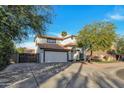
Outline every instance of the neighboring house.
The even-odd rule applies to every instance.
[[[77,53],[75,46],[76,48],[76,42],[75,37],[77,37],[73,35],[69,36],[62,38],[64,37],[60,37],[46,36],[38,35],[35,40],[36,46],[35,53],[39,53],[40,55],[40,61],[41,63],[56,62],[65,62],[72,61],[75,53]]]
[[[21,54],[22,53],[29,53],[34,54],[35,53],[35,49],[28,48],[24,47],[19,47],[21,48],[17,48],[19,53]]]
[[[35,49],[28,48],[24,48],[24,53],[30,53],[34,54],[35,53]]]

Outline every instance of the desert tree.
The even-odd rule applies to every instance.
[[[115,25],[109,22],[94,22],[96,23],[89,24],[85,26],[84,27],[78,34],[77,39],[76,37],[77,41],[77,45],[82,48],[85,52],[86,53],[88,51],[90,51],[90,56],[94,55],[93,54],[93,51],[97,51],[101,50],[103,51],[109,49],[112,45],[115,40],[116,36],[115,29],[116,29]]]
[[[114,54],[118,55],[117,61],[118,60],[120,60],[122,54],[124,54],[124,36],[122,36],[118,35],[118,36],[115,43],[114,42],[115,51],[114,49]]]
[[[1,63],[6,62],[4,63],[8,62],[9,57],[8,57],[11,53],[14,49],[13,48],[11,49],[7,47],[13,47],[13,46],[15,42],[18,43],[23,40],[27,38],[28,38],[29,35],[33,33],[33,34],[37,35],[38,34],[45,34],[48,25],[49,23],[50,25],[52,16],[51,18],[53,12],[52,11],[52,7],[50,6],[37,6],[29,5],[25,6],[17,5],[7,5],[3,6],[0,6],[0,58],[1,56],[0,61]],[[5,49],[11,52],[9,54],[7,51],[6,53]],[[5,48],[4,50],[3,47]],[[3,54],[4,52],[4,56]],[[5,57],[6,55],[7,57]],[[4,59],[6,60],[3,60]]]

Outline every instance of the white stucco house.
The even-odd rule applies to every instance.
[[[36,47],[35,49],[35,53],[39,53],[40,57],[40,62],[43,63],[58,62],[65,62],[72,61],[74,58],[79,56],[78,53],[79,55],[78,51],[80,50],[77,51],[73,49],[76,47],[76,41],[75,37],[76,37],[75,35],[71,35],[63,38],[64,37],[55,37],[51,36],[37,35],[35,39],[35,43]]]

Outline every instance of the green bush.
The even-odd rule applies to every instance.
[[[0,69],[2,69],[8,65],[10,64],[9,61],[11,56],[15,51],[14,43],[12,41],[5,39],[7,40],[0,41]]]

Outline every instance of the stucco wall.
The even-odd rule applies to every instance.
[[[45,62],[43,61],[44,53],[42,51],[40,54],[39,52],[40,58],[40,63],[41,63]]]
[[[70,43],[75,43],[76,42],[75,38],[71,39],[73,38],[69,38],[65,39],[60,43],[64,45]]]
[[[45,38],[36,38],[36,43],[47,43],[47,39]]]
[[[48,43],[46,38],[36,38],[36,41],[34,42],[39,43]],[[60,40],[56,40],[56,43],[59,44],[63,41]]]
[[[41,50],[37,45],[36,48],[35,53],[40,53],[41,51]]]

